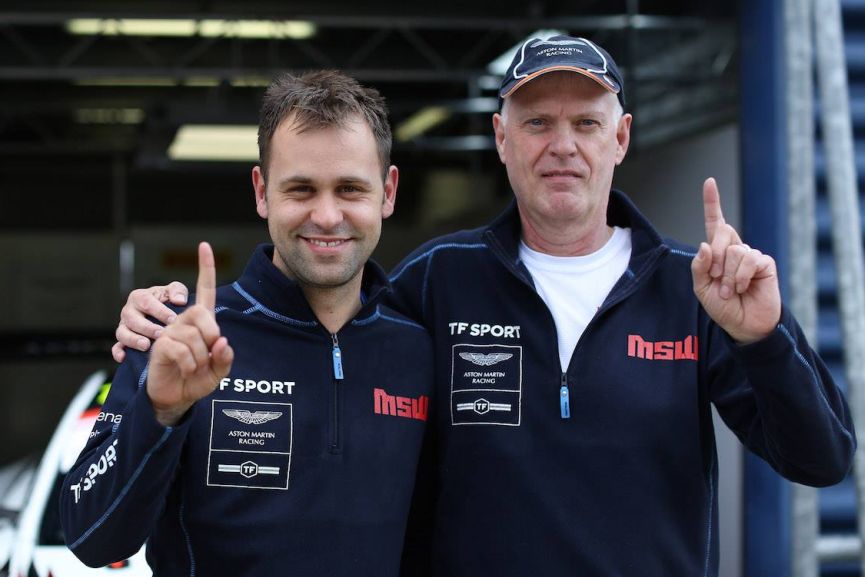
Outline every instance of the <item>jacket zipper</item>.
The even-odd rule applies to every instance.
[[[514,275],[535,292],[537,298],[541,299],[536,290],[515,265],[507,256],[506,251],[500,245],[497,238],[489,230],[487,233],[493,251],[499,259]],[[560,374],[560,388],[559,392],[560,412],[561,419],[570,419],[570,398],[569,385],[566,371]],[[558,331],[552,318],[552,315],[545,303],[544,305],[547,309],[549,318],[552,322],[554,332]],[[559,361],[558,348],[558,340],[555,338],[556,346],[555,355],[556,365]]]
[[[567,373],[561,373],[560,401],[561,419],[570,419],[570,412],[569,391],[567,377]]]
[[[332,360],[334,377],[333,382],[332,431],[330,449],[331,453],[339,453],[341,447],[340,430],[340,417],[339,413],[340,391],[339,384],[344,378],[342,362],[342,356],[337,336],[334,332],[331,334],[333,346],[332,349]]]
[[[515,265],[508,256],[507,252],[501,245],[492,231],[486,231],[485,235],[492,250],[509,271],[534,291],[537,296],[537,292],[532,285]],[[560,378],[560,387],[559,394],[561,419],[570,419],[570,396],[567,372],[562,372]],[[630,294],[634,289],[619,292],[612,300],[608,296],[584,330],[584,335],[600,315]],[[558,351],[556,351],[556,359],[558,362]],[[557,330],[553,321],[554,331]],[[548,308],[548,315],[552,316]]]

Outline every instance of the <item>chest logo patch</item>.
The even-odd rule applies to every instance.
[[[212,400],[210,442],[207,469],[207,486],[233,487],[253,489],[288,489],[293,438],[293,416],[291,403],[254,402],[234,400]]]
[[[489,345],[453,344],[451,379],[451,416],[453,425],[486,425],[519,426],[521,417],[522,372],[522,347],[511,345]]]

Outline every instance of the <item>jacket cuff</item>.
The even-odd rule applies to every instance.
[[[788,309],[782,304],[781,316],[779,322],[771,333],[762,339],[748,344],[740,344],[736,342],[724,331],[724,335],[733,354],[746,364],[757,365],[768,363],[780,356],[789,355],[791,347],[795,347],[796,343],[794,340],[797,330],[795,321]]]

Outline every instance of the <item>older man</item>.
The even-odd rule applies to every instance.
[[[515,194],[515,203],[489,226],[434,239],[413,252],[394,270],[395,306],[427,327],[434,337],[438,383],[438,473],[433,565],[435,575],[656,576],[717,574],[717,466],[711,408],[712,403],[744,444],[789,479],[818,486],[839,482],[848,471],[856,442],[844,398],[781,301],[774,259],[742,243],[736,231],[723,220],[716,183],[707,179],[703,192],[707,241],[696,250],[662,238],[621,192],[610,189],[614,170],[627,154],[632,116],[624,112],[623,83],[615,62],[602,48],[585,39],[560,36],[524,42],[502,83],[502,111],[493,117],[497,148]],[[156,290],[134,293],[125,309],[118,337],[130,345],[129,328],[149,334],[133,307],[139,299],[154,311]]]

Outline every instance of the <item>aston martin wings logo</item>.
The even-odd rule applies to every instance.
[[[458,355],[464,359],[476,365],[483,366],[490,366],[509,359],[513,357],[513,353],[488,353],[490,354],[477,353],[463,352]]]
[[[226,415],[239,421],[245,424],[262,424],[279,418],[284,413],[275,411],[258,411],[252,412],[248,410],[238,409],[223,409],[222,412]]]

